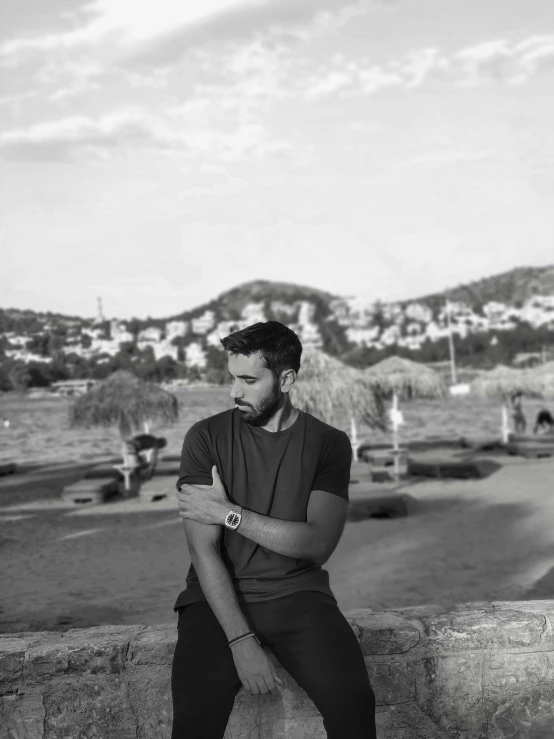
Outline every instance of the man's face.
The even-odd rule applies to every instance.
[[[263,426],[275,413],[284,401],[284,395],[279,388],[279,383],[275,379],[272,372],[265,365],[264,359],[258,354],[248,356],[240,355],[229,355],[228,362],[228,367],[232,382],[230,394],[241,413],[242,420],[252,425]]]

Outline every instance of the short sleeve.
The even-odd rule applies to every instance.
[[[185,437],[182,449],[179,476],[177,483],[177,490],[183,484],[211,485],[213,481],[212,476],[212,467],[214,463],[207,438],[202,428],[198,423],[190,428]]]
[[[352,449],[350,441],[345,432],[341,431],[330,440],[327,448],[323,454],[312,485],[312,490],[320,490],[334,494],[348,501],[348,495],[352,457]]]

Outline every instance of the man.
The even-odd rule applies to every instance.
[[[550,433],[554,431],[554,418],[548,409],[541,409],[537,414],[535,424],[533,430],[533,434],[542,433]]]
[[[512,418],[514,426],[514,430],[516,434],[524,434],[527,426],[527,421],[522,409],[522,398],[523,396],[521,392],[516,392],[511,396],[512,412]]]
[[[157,437],[148,433],[136,435],[132,438],[132,442],[135,446],[137,454],[146,473],[151,476],[156,468],[159,450],[165,448],[167,444],[167,440],[162,437]]]
[[[177,497],[191,558],[186,589],[180,593],[174,607],[178,614],[178,636],[172,667],[173,722],[172,739],[222,739],[239,688],[257,693],[277,693],[280,682],[263,648],[267,646],[312,700],[322,715],[328,739],[375,739],[375,702],[359,643],[330,590],[328,573],[322,569],[340,539],[347,516],[351,452],[348,435],[293,407],[289,393],[299,372],[302,346],[295,333],[279,322],[256,323],[221,340],[228,357],[232,396],[236,407],[195,424],[186,434],[183,447]]]

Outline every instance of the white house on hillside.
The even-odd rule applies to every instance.
[[[430,308],[424,304],[415,302],[408,304],[405,308],[405,316],[413,321],[418,321],[426,324],[432,320],[432,312]]]
[[[193,333],[198,334],[205,334],[213,328],[215,324],[215,316],[214,312],[210,310],[206,310],[200,317],[193,319],[192,318],[191,325]]]
[[[260,322],[266,322],[267,320],[264,310],[264,306],[263,302],[259,302],[255,303],[247,303],[244,307],[241,313],[241,322],[248,326]]]
[[[138,337],[138,344],[145,343],[159,342],[161,338],[162,330],[156,327],[149,327],[139,332]]]
[[[309,347],[319,349],[323,346],[323,341],[318,328],[316,324],[309,323],[307,324],[301,324],[298,331],[300,340],[304,348],[305,347]]]
[[[292,304],[286,303],[282,301],[272,301],[270,305],[271,311],[276,314],[282,314],[290,319],[291,319],[295,316],[297,309],[296,304]]]
[[[374,345],[378,338],[380,331],[379,326],[373,326],[370,328],[356,328],[350,327],[346,329],[345,333],[348,341],[357,345],[370,347]]]
[[[198,342],[194,342],[185,347],[185,362],[187,367],[191,367],[196,366],[200,368],[205,368],[207,363],[206,355],[200,343]]]
[[[175,360],[179,359],[178,358],[178,347],[174,346],[168,340],[158,343],[152,344],[153,349],[155,358],[157,360],[167,356]]]
[[[166,323],[165,328],[166,339],[170,340],[176,337],[183,337],[187,334],[189,326],[188,322],[184,321],[171,321]]]

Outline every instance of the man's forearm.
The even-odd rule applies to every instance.
[[[321,538],[314,524],[306,522],[289,521],[265,516],[243,508],[242,515],[242,520],[237,530],[238,533],[272,551],[292,558],[309,560],[316,563],[320,562],[323,554]]]
[[[250,626],[242,612],[236,596],[230,575],[222,560],[220,553],[214,548],[213,552],[205,553],[199,556],[192,556],[192,562],[200,583],[203,592],[211,608],[229,640],[250,630]]]

